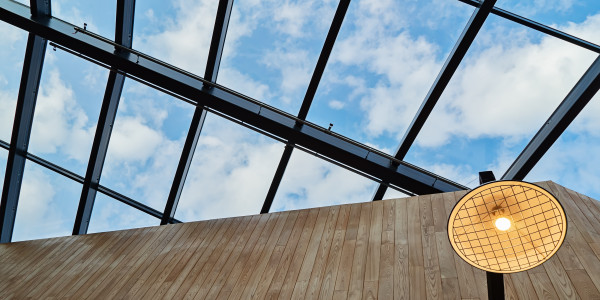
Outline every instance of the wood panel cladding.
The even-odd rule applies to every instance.
[[[0,245],[0,299],[34,299],[57,298],[84,299],[366,299],[487,299],[485,272],[471,267],[453,252],[446,233],[447,218],[454,204],[465,192],[456,192],[354,204],[170,225],[112,232],[13,243]],[[568,230],[565,242],[556,255],[547,262],[531,270],[504,276],[507,299],[600,299],[600,202],[551,182],[541,182],[541,186],[555,194],[563,205],[568,217]]]

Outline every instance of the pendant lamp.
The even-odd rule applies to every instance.
[[[457,202],[450,215],[448,223],[448,234],[452,247],[460,257],[468,263],[478,268],[489,272],[502,273],[512,273],[527,270],[539,265],[546,261],[559,249],[565,238],[567,226],[566,215],[563,208],[557,199],[548,191],[531,183],[516,181],[495,181],[478,187],[470,191]]]

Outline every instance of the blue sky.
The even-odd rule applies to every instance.
[[[468,186],[475,186],[478,171],[493,170],[499,178],[598,55],[495,16],[489,17],[405,160]],[[419,1],[352,1],[307,119],[325,128],[333,122],[333,131],[392,154],[474,9],[456,0]],[[336,7],[337,1],[235,1],[217,82],[293,114],[297,114]],[[131,80],[126,81],[101,180],[102,184],[157,209],[163,210],[194,107]],[[215,115],[208,115],[175,217],[188,221],[258,213],[285,145]],[[48,47],[29,151],[84,176],[108,72],[91,63]],[[203,76],[218,1],[175,0],[171,1],[137,1],[133,48]],[[369,201],[378,184],[304,152],[295,150],[271,210],[276,211],[345,203]],[[525,180],[552,180],[600,200],[600,118],[600,99],[596,96]],[[14,241],[70,234],[81,186],[28,161],[16,221]],[[549,0],[522,1],[498,0],[497,6],[600,44],[600,5],[597,1]],[[9,141],[23,58],[27,34],[1,22],[0,77],[0,140]],[[92,1],[54,0],[53,15],[113,39],[116,1]],[[123,229],[158,224],[158,220],[98,194],[89,232]],[[0,169],[6,164],[6,151],[0,148]],[[392,190],[385,197],[402,196]]]

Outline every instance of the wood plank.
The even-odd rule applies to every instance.
[[[431,195],[431,202],[432,216],[434,223],[435,228],[435,232],[447,233],[447,224],[449,215],[446,213],[443,194],[439,193]]]
[[[289,267],[279,293],[279,298],[284,299],[290,299],[292,294],[308,248],[309,242],[316,225],[319,214],[319,209],[313,209],[309,211],[307,220],[301,234]]]
[[[352,204],[342,251],[338,271],[337,269],[337,274],[334,292],[334,299],[342,297],[342,293],[346,298],[349,290],[352,267],[357,235],[361,212],[361,204]]]
[[[600,261],[590,246],[585,240],[579,229],[575,227],[567,233],[567,238],[583,267],[587,272],[597,288],[600,290]]]
[[[191,234],[192,237],[188,238],[188,241],[175,246],[175,250],[168,254],[173,260],[167,260],[155,270],[152,278],[148,281],[153,282],[150,288],[147,288],[145,294],[135,296],[134,298],[143,299],[148,299],[157,298],[167,292],[167,286],[163,284],[166,281],[171,284],[175,277],[172,273],[177,271],[183,269],[183,264],[187,262],[192,255],[199,243],[198,239],[200,231],[195,229]],[[228,243],[234,233],[240,233],[250,221],[251,217],[243,217],[235,221],[230,225],[213,253],[221,253],[225,251],[225,243]],[[212,267],[214,263],[210,258],[204,265],[202,270]],[[205,278],[198,276],[195,281],[196,283],[201,281]]]
[[[342,254],[342,249],[344,244],[347,225],[350,214],[350,205],[344,205],[340,207],[333,240],[331,244],[321,286],[319,297],[321,299],[331,299],[334,293],[336,280]]]
[[[473,273],[473,267],[472,267],[464,261],[452,250],[451,251],[454,263],[460,290],[461,298],[465,299],[472,298],[479,298],[479,293],[476,286],[474,285],[475,279]],[[454,207],[456,203],[466,192],[460,191],[459,192],[447,193],[443,193],[444,205],[446,210],[446,214],[449,215],[451,211]],[[451,270],[451,267],[448,269]]]
[[[516,272],[518,273],[513,273],[509,275],[515,288],[515,291],[519,299],[534,299],[539,298],[531,281],[529,275],[525,272]]]
[[[244,265],[247,263],[251,256],[252,251],[259,241],[262,241],[264,237],[263,230],[267,225],[268,221],[274,215],[270,214],[264,214],[260,216],[259,221],[245,245],[243,249],[237,258],[235,263],[228,273],[225,281],[219,281],[218,284],[213,284],[206,297],[207,298],[211,298],[220,297],[227,298],[231,292],[236,282],[243,270]],[[185,297],[191,297],[192,295],[189,290]]]
[[[559,258],[565,270],[584,269],[568,241],[564,241],[560,247],[556,254]]]
[[[165,280],[165,284],[160,288],[159,294],[164,295],[164,298],[173,298],[176,293],[181,290],[184,294],[189,288],[191,278],[196,278],[197,270],[201,269],[208,256],[212,252],[213,246],[221,237],[215,234],[222,230],[224,219],[218,220],[210,220],[206,226],[203,234],[205,238],[201,240],[200,244],[195,246],[196,250],[189,256],[186,256],[183,260],[183,264],[178,264],[170,273]],[[253,217],[245,230],[249,230],[253,229],[258,219]]]
[[[459,283],[457,278],[442,278],[442,291],[443,289],[442,299],[447,300],[456,300],[461,299]]]
[[[190,226],[185,227],[175,231],[172,235],[164,240],[169,240],[158,247],[157,247],[150,253],[146,259],[139,261],[139,263],[129,277],[128,275],[128,280],[123,280],[124,284],[120,286],[120,289],[115,289],[116,292],[111,297],[120,298],[132,298],[135,294],[144,284],[146,278],[150,276],[161,260],[165,258],[175,243],[176,243],[180,240],[182,236],[186,235]],[[177,226],[171,226],[175,228]]]
[[[274,213],[269,220],[259,239],[235,284],[229,296],[229,299],[249,299],[248,294],[244,297],[243,293],[246,288],[248,288],[248,293],[252,293],[256,287],[261,276],[267,261],[278,239],[289,212]]]
[[[540,273],[528,273],[532,282],[534,288],[539,299],[559,299],[555,290],[546,272]]]
[[[302,210],[299,214],[289,239],[286,245],[279,264],[276,271],[272,281],[267,291],[265,299],[274,299],[278,298],[281,288],[290,265],[295,251],[301,235],[305,224],[307,220],[309,210]]]
[[[318,298],[324,278],[332,242],[335,236],[337,222],[341,207],[339,206],[335,206],[331,208],[319,247],[312,271],[310,275],[308,287],[304,297],[312,299]]]
[[[578,295],[582,299],[600,299],[600,293],[585,270],[570,270],[566,272],[574,285]]]
[[[146,286],[153,286],[155,281],[170,263],[171,259],[175,256],[179,256],[177,252],[177,245],[183,244],[186,240],[190,240],[190,237],[194,230],[193,224],[185,224],[189,226],[184,226],[178,231],[176,235],[166,247],[161,251],[157,253],[153,259],[148,260],[148,265],[135,282],[127,291],[126,298],[143,298],[143,294],[150,288],[143,288]]]
[[[371,216],[371,220],[367,253],[365,269],[363,292],[362,299],[371,297],[377,298],[378,292],[380,270],[381,256],[382,229],[383,225],[383,202],[379,201],[372,202]]]
[[[106,236],[95,236],[90,238],[88,243],[83,244],[79,243],[71,249],[67,251],[57,259],[46,265],[41,267],[39,272],[30,280],[23,283],[32,287],[27,293],[18,294],[17,297],[27,298],[28,297],[38,299],[43,292],[51,286],[50,283],[54,281],[47,279],[52,279],[61,274],[64,269],[65,271],[65,266],[70,266],[75,263],[79,259],[83,259],[87,253],[93,252],[98,240],[105,241]],[[46,282],[39,282],[39,278],[45,278]]]
[[[120,245],[128,244],[128,242],[133,234],[131,231],[121,231],[116,235],[108,238],[99,244],[96,248],[91,251],[90,255],[82,259],[74,260],[74,264],[65,266],[64,271],[56,275],[61,280],[56,280],[53,285],[45,289],[39,297],[40,299],[60,297],[65,295],[70,289],[77,285],[85,279],[90,277],[93,273],[97,271],[98,267],[107,263],[102,259],[109,256],[109,251],[118,250]]]
[[[574,201],[566,191],[564,187],[554,184],[550,184],[550,188],[551,190],[561,203],[567,215],[567,220],[570,220],[577,228],[586,229],[581,232],[587,243],[600,242],[600,238],[589,226],[590,222],[577,206]],[[572,230],[569,227],[568,230]]]
[[[473,269],[472,267],[474,279],[475,279],[474,284],[477,290],[480,299],[488,299],[487,280],[487,276],[486,271],[481,270],[477,268],[473,267]]]
[[[422,197],[418,197],[420,205],[421,223],[421,237],[425,278],[425,284],[427,299],[442,299],[442,291],[440,265],[439,266],[435,227],[433,217],[431,197],[424,196]]]
[[[363,286],[366,264],[366,258],[368,250],[368,245],[370,229],[370,222],[372,206],[371,203],[361,203],[361,212],[358,230],[350,279],[350,285],[348,291],[348,299],[362,299]]]
[[[409,272],[410,294],[410,299],[422,299],[426,298],[425,274],[422,241],[421,237],[422,235],[420,219],[420,204],[419,197],[413,197],[408,199],[407,206],[408,239],[409,255]]]
[[[394,241],[395,215],[395,201],[387,200],[383,201],[383,220],[381,236],[382,241],[380,252],[380,264],[379,271],[380,269],[378,291],[378,297],[382,299],[392,299],[394,296],[394,259],[395,251],[394,247],[395,239]]]
[[[515,287],[512,280],[510,276],[505,276],[504,279],[504,285],[505,299],[513,300],[519,300],[519,298],[515,289]]]
[[[596,211],[595,206],[590,203],[588,206],[589,199],[584,196],[582,197],[577,193],[565,187],[561,187],[570,197],[589,222],[589,226],[592,227],[588,229],[593,231],[597,237],[600,232],[600,214]],[[594,209],[590,209],[591,205]]]
[[[148,230],[148,234],[134,234],[134,238],[124,252],[115,252],[116,258],[112,260],[110,264],[97,272],[90,278],[85,281],[79,288],[70,290],[67,295],[76,299],[83,299],[92,296],[98,297],[98,294],[105,290],[107,285],[111,286],[116,280],[120,280],[133,265],[137,260],[138,256],[143,256],[149,248],[153,247],[159,243],[161,238],[170,232],[164,228],[154,227]]]
[[[264,299],[275,274],[275,273],[283,255],[286,245],[290,237],[299,214],[299,211],[291,211],[287,218],[284,226],[271,255],[270,256],[264,271],[256,288],[251,297],[257,299]]]
[[[409,197],[395,200],[395,240],[394,263],[394,299],[410,299],[409,264],[408,230],[407,203]]]
[[[22,267],[9,268],[12,274],[8,276],[2,276],[3,280],[0,280],[4,286],[0,291],[0,299],[7,297],[7,295],[11,294],[24,283],[28,283],[36,277],[41,278],[44,277],[38,277],[40,272],[47,270],[46,266],[54,263],[59,260],[61,256],[67,255],[66,249],[73,249],[73,248],[77,240],[75,237],[67,237],[61,245],[63,247],[48,246],[47,251],[42,251],[40,256],[38,256],[30,261],[26,261]]]
[[[558,257],[554,256],[547,260],[543,265],[554,288],[557,294],[560,299],[576,299],[576,294],[575,289],[566,272],[563,268]]]
[[[291,298],[294,299],[302,299],[306,298],[306,291],[308,287],[312,272],[315,266],[315,262],[317,259],[317,255],[320,249],[319,245],[321,244],[325,229],[325,226],[327,222],[335,218],[334,214],[330,213],[332,209],[336,209],[332,207],[320,207],[316,223],[312,232],[303,260],[302,264],[293,288]],[[327,240],[323,242],[324,247],[327,247]]]
[[[438,254],[438,259],[440,267],[440,272],[441,278],[457,278],[457,273],[456,266],[454,260],[454,251],[449,241],[447,232],[435,232],[436,242],[436,247]]]

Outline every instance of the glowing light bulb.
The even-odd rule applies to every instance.
[[[501,217],[497,219],[496,220],[494,223],[495,227],[499,230],[504,231],[508,230],[511,226],[511,223],[509,219],[505,217]]]

